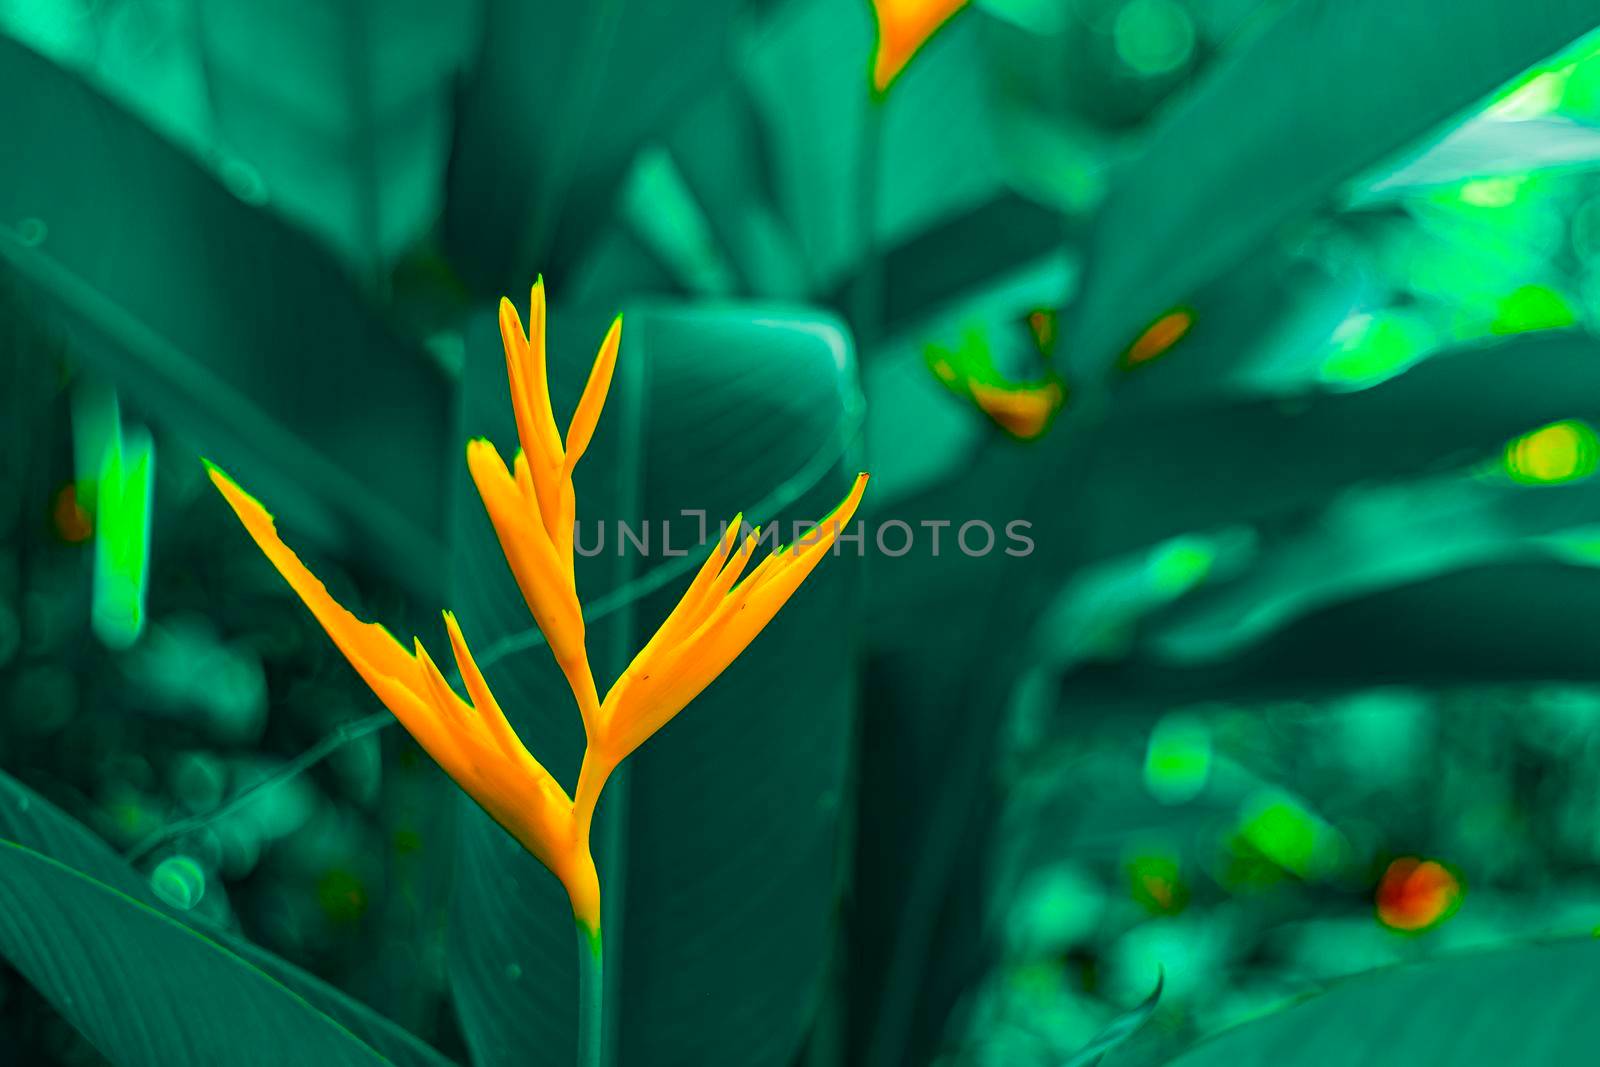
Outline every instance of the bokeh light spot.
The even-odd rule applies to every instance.
[[[89,539],[93,533],[93,524],[89,513],[79,504],[76,487],[69,483],[61,488],[55,495],[51,509],[52,525],[57,536],[64,542],[71,544],[79,544]]]
[[[1191,800],[1203,790],[1210,774],[1212,754],[1211,734],[1205,723],[1196,717],[1179,713],[1166,716],[1152,729],[1147,748],[1144,769],[1144,782],[1150,793],[1162,803],[1175,804]]]
[[[1134,900],[1153,914],[1170,915],[1180,913],[1188,903],[1190,894],[1187,886],[1182,880],[1177,859],[1171,855],[1156,854],[1136,856],[1128,865],[1131,895]]]
[[[1386,870],[1376,890],[1376,910],[1379,921],[1392,929],[1404,932],[1418,932],[1431,928],[1450,916],[1459,906],[1463,893],[1459,880],[1439,862],[1411,857],[1394,860]]]
[[[1539,285],[1525,285],[1515,290],[1500,302],[1497,316],[1490,328],[1492,333],[1503,335],[1567,327],[1575,324],[1576,316],[1564,298],[1552,289]]]
[[[186,911],[195,907],[204,896],[206,885],[205,872],[194,859],[183,855],[176,855],[163,860],[151,874],[151,887],[156,896],[171,907]]]
[[[1506,444],[1503,460],[1505,472],[1514,480],[1523,484],[1560,484],[1584,479],[1592,475],[1600,463],[1600,438],[1592,427],[1579,420],[1565,420],[1528,433]]]
[[[1252,852],[1279,870],[1305,880],[1318,880],[1332,873],[1346,858],[1349,846],[1338,831],[1310,811],[1294,797],[1280,790],[1270,789],[1257,793],[1247,801],[1236,836],[1235,850],[1241,860],[1246,860]],[[1240,863],[1236,882],[1271,882],[1265,872],[1248,863]]]
[[[1211,569],[1216,557],[1215,547],[1209,542],[1199,537],[1182,536],[1168,541],[1152,550],[1148,562],[1148,573],[1151,584],[1155,591],[1168,598],[1175,597],[1187,591],[1204,579]]]
[[[1193,54],[1196,38],[1194,23],[1186,9],[1174,0],[1129,0],[1117,13],[1113,27],[1113,38],[1118,58],[1138,75],[1152,77],[1169,73],[1185,65]]]

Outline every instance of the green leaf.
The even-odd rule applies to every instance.
[[[112,1062],[131,1067],[279,1064],[290,1061],[334,1065],[378,1065],[387,1061],[328,1016],[255,967],[204,935],[122,892],[14,842],[0,841],[0,952]]]
[[[155,910],[170,919],[191,926],[200,937],[216,944],[220,953],[236,957],[242,967],[255,971],[279,988],[285,1000],[291,998],[368,1045],[385,1061],[403,1067],[442,1067],[450,1062],[407,1032],[360,1003],[286,961],[234,935],[201,925],[192,915],[174,912],[159,902],[148,881],[113,852],[100,838],[14,779],[0,771],[0,840],[42,855],[80,874],[127,904]]]
[[[854,709],[854,635],[848,622],[859,577],[850,545],[827,561],[727,673],[631,758],[601,798],[595,836],[603,893],[609,1042],[621,1064],[696,1063],[790,1064],[823,996],[842,882],[841,837]],[[849,343],[835,321],[780,309],[678,310],[642,308],[628,312],[615,384],[595,441],[577,471],[578,544],[592,549],[604,522],[605,551],[577,561],[591,652],[602,689],[655,630],[704,556],[698,520],[679,509],[705,509],[711,535],[740,509],[750,522],[782,518],[781,536],[793,540],[793,520],[816,521],[842,497],[857,467],[841,460],[843,420],[858,405]],[[575,1050],[575,958],[571,910],[555,879],[471,804],[464,801],[451,936],[451,978],[469,1046],[480,1064],[563,1062]],[[532,623],[476,496],[464,485],[457,500],[456,609],[503,708],[531,750],[570,788],[579,763],[583,736],[575,706],[546,650],[529,638]],[[466,433],[487,435],[506,451],[516,442],[499,340],[487,321],[471,340],[465,382]],[[607,320],[576,315],[558,304],[551,313],[551,380],[559,419],[571,409]],[[640,518],[650,519],[650,553],[616,553],[619,518],[638,533]],[[664,555],[662,520],[670,520],[672,553]]]
[[[1355,203],[1364,206],[1415,192],[1477,178],[1520,175],[1541,170],[1594,167],[1600,160],[1600,131],[1589,125],[1558,119],[1509,119],[1483,115],[1472,118],[1400,166],[1376,174],[1352,196]]]
[[[615,0],[590,4],[526,4],[508,0],[487,0],[482,51],[461,95],[444,222],[446,249],[471,284],[492,295],[523,286],[539,270],[555,276],[557,265],[573,261],[603,227],[613,199],[636,151],[683,105],[716,80],[735,7],[733,0],[716,0],[686,12],[646,0]]]
[[[925,316],[946,302],[1059,251],[1065,231],[1059,211],[1032,201],[1004,151],[1013,141],[991,113],[988,73],[982,48],[985,18],[965,11],[934,34],[885,99],[871,99],[868,75],[873,28],[870,6],[846,0],[819,3],[780,5],[770,14],[742,64],[742,75],[767,136],[771,196],[786,234],[792,235],[809,294],[829,294],[830,303],[849,308],[864,343]]]
[[[336,262],[302,234],[248,202],[260,191],[247,183],[228,188],[87,85],[12,40],[0,36],[0,95],[16,104],[8,110],[9,135],[30,150],[0,174],[0,262],[37,316],[66,339],[69,355],[103,372],[143,412],[183,434],[274,502],[286,519],[333,549],[361,545],[361,555],[421,588],[439,578],[417,561],[440,557],[449,394],[440,373],[363,299]]]
[[[1587,940],[1509,949],[1372,973],[1347,980],[1314,999],[1234,1029],[1171,1061],[1170,1067],[1255,1067],[1342,1067],[1447,1063],[1457,1067],[1582,1061],[1600,1039],[1600,1016],[1593,1011],[1600,944]]]
[[[1267,545],[1252,570],[1237,581],[1197,592],[1155,623],[1149,638],[1160,654],[1183,662],[1227,658],[1296,618],[1319,608],[1465,568],[1540,555],[1544,550],[1532,539],[1600,523],[1600,491],[1591,483],[1529,488],[1506,481],[1485,481],[1457,477],[1354,491],[1337,499],[1307,527]]]
[[[195,17],[206,88],[218,141],[258,173],[276,210],[320,235],[360,277],[373,281],[405,250],[428,233],[443,207],[445,178],[452,137],[455,87],[476,45],[482,6],[477,0],[338,0],[270,6],[201,3]]]
[[[1429,0],[1313,0],[1295,5],[1221,64],[1153,128],[1145,149],[1127,160],[1109,182],[1111,192],[1096,220],[1081,293],[1065,319],[1064,354],[1077,380],[1103,381],[1121,351],[1158,315],[1191,299],[1208,280],[1228,270],[1277,229],[1326,205],[1345,183],[1416,140],[1508,79],[1595,27],[1594,9],[1583,0],[1539,0],[1511,9],[1493,0],[1468,0],[1453,7],[1447,23]]]
[[[805,295],[807,282],[797,238],[780,216],[770,180],[770,169],[753,103],[741,84],[730,80],[705,95],[666,132],[664,146],[693,197],[716,246],[718,256],[729,265],[736,278],[738,295],[763,299],[798,299]]]

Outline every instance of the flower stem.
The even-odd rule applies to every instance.
[[[578,966],[578,1008],[577,1067],[599,1067],[601,1061],[604,997],[602,936],[599,930],[589,930],[581,923],[576,923]]]

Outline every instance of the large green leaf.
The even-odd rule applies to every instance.
[[[406,1031],[308,973],[237,936],[193,922],[189,917],[172,911],[151,891],[149,883],[90,831],[8,775],[0,771],[0,841],[13,843],[57,862],[133,903],[190,924],[200,936],[213,942],[314,1010],[367,1044],[388,1063],[418,1067],[439,1067],[450,1062]]]
[[[1600,1015],[1593,1011],[1600,943],[1587,940],[1510,949],[1367,974],[1347,980],[1309,1001],[1230,1031],[1173,1060],[1170,1067],[1273,1065],[1277,1067],[1404,1067],[1425,1062],[1470,1067],[1519,1063],[1582,1062],[1600,1041]]]
[[[487,0],[482,50],[461,95],[445,218],[445,241],[452,258],[470,282],[493,295],[524,284],[526,276],[574,260],[610,216],[611,201],[636,150],[679,108],[718,76],[735,6],[731,0],[698,5],[690,14],[647,0],[615,0],[586,4],[526,4],[508,0]]]
[[[1428,0],[1310,0],[1293,6],[1205,79],[1150,132],[1146,147],[1118,168],[1094,228],[1083,288],[1064,328],[1064,355],[1076,377],[1091,384],[1105,378],[1117,356],[1155,316],[1185,301],[1283,225],[1325,207],[1343,184],[1405,147],[1514,75],[1595,27],[1600,18],[1586,0],[1539,0],[1511,7],[1493,0],[1464,0],[1441,22],[1438,6]]]
[[[266,974],[206,936],[123,893],[39,853],[12,842],[0,841],[0,952],[114,1063],[131,1067],[156,1067],[304,1063],[335,1065],[376,1065],[388,1062],[350,1032]]]
[[[983,43],[985,15],[963,11],[930,39],[886,97],[874,100],[867,89],[873,24],[869,5],[828,0],[777,6],[742,59],[742,74],[766,135],[762,172],[784,232],[797,250],[806,290],[846,309],[870,360],[875,340],[942,309],[975,288],[992,286],[1060,248],[1068,228],[1059,208],[1038,203],[1004,150],[1019,138],[993,115]],[[738,218],[741,198],[714,210]]]
[[[479,0],[343,0],[263,6],[200,1],[194,13],[208,99],[217,140],[259,173],[277,210],[319,234],[359,273],[372,280],[433,226],[443,207],[445,174],[452,137],[455,86],[478,39]]]
[[[607,983],[616,1010],[607,1027],[620,1064],[789,1064],[821,1000],[842,882],[841,837],[853,719],[853,634],[848,621],[858,574],[849,548],[823,566],[735,666],[630,760],[602,798],[595,833],[604,894]],[[589,645],[603,688],[664,617],[702,556],[698,521],[679,509],[705,509],[712,530],[742,508],[748,518],[790,521],[820,517],[842,496],[854,467],[841,461],[841,421],[857,404],[849,343],[836,323],[807,312],[735,308],[689,312],[644,308],[628,313],[616,382],[598,434],[578,473],[579,544],[592,546],[603,521],[606,551],[577,565],[590,620]],[[576,1019],[574,931],[569,906],[555,880],[474,807],[465,804],[451,934],[451,977],[469,1045],[482,1064],[563,1061],[574,1052]],[[536,755],[571,786],[583,739],[574,703],[544,649],[527,638],[532,624],[475,495],[465,486],[458,499],[455,606],[508,716]],[[488,323],[471,341],[465,381],[466,430],[511,447],[515,440],[498,337]],[[556,307],[551,317],[552,382],[558,411],[570,411],[606,322]],[[616,554],[616,520],[652,519],[650,554]],[[646,598],[606,614],[630,578]],[[661,520],[671,520],[673,553],[663,556]]]
[[[1198,591],[1154,624],[1150,639],[1161,654],[1176,659],[1222,659],[1316,608],[1442,574],[1499,561],[1538,557],[1545,549],[1534,539],[1600,523],[1600,492],[1591,484],[1532,487],[1461,478],[1449,478],[1353,491],[1337,499],[1308,526],[1269,541],[1248,573],[1233,582]]]
[[[8,38],[0,37],[0,95],[8,100],[8,137],[30,148],[0,171],[0,263],[17,281],[40,318],[67,338],[69,355],[99,369],[133,400],[277,502],[286,519],[331,547],[357,554],[424,589],[440,578],[415,564],[441,555],[448,398],[444,377],[365,301],[337,264],[308,238],[249,202],[260,190],[248,183],[230,189],[84,82]]]

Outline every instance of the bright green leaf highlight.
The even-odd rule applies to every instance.
[[[1168,597],[1177,597],[1204,579],[1215,561],[1216,551],[1212,543],[1200,538],[1184,536],[1172,539],[1152,550],[1148,564],[1148,574],[1154,591]]]
[[[1570,64],[1558,70],[1544,70],[1521,79],[1501,96],[1488,110],[1489,114],[1502,119],[1528,119],[1542,117],[1554,111],[1561,103],[1566,84],[1574,69]]]
[[[1144,782],[1150,793],[1163,803],[1181,803],[1192,799],[1204,789],[1211,770],[1212,748],[1210,731],[1204,722],[1190,715],[1172,714],[1160,720],[1150,734],[1144,767]]]
[[[92,623],[96,633],[109,648],[125,648],[136,642],[144,627],[155,458],[153,439],[143,428],[135,428],[113,441],[101,463],[98,486],[97,527]]]
[[[1477,179],[1466,182],[1459,188],[1459,197],[1464,203],[1481,207],[1501,207],[1508,206],[1516,200],[1519,190],[1526,180],[1526,175],[1512,175]]]
[[[1577,321],[1574,313],[1563,297],[1548,287],[1537,285],[1526,285],[1514,291],[1500,302],[1497,317],[1490,327],[1492,333],[1503,335],[1571,326]]]
[[[1238,833],[1239,839],[1275,865],[1303,880],[1318,878],[1328,873],[1342,858],[1343,842],[1338,833],[1293,798],[1281,792],[1269,791],[1253,798],[1247,805]]]
[[[1437,335],[1429,325],[1418,316],[1401,311],[1351,315],[1333,335],[1334,351],[1323,363],[1318,376],[1325,383],[1347,387],[1365,388],[1394,376],[1428,355],[1437,344]]]
[[[1504,469],[1513,480],[1525,484],[1559,484],[1583,479],[1592,475],[1600,461],[1600,438],[1591,426],[1579,420],[1566,420],[1536,430],[1507,443],[1503,457]]]

